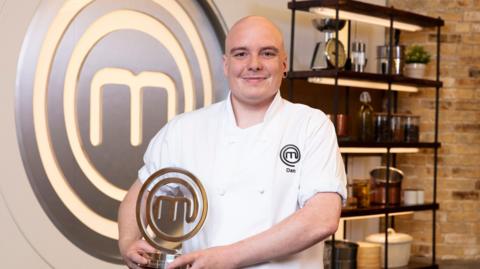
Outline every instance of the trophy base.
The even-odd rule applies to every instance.
[[[149,254],[149,263],[143,266],[143,268],[162,269],[166,269],[169,264],[176,258],[181,255],[177,254],[173,254],[157,253],[152,253],[154,254]],[[184,267],[180,267],[178,268],[184,269],[188,268],[185,266]]]

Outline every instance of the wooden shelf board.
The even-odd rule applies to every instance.
[[[367,81],[379,83],[388,83],[411,86],[422,87],[442,87],[444,83],[433,80],[421,79],[407,77],[400,75],[388,75],[372,73],[348,71],[338,70],[338,79],[346,79],[362,81]],[[327,69],[323,70],[317,70],[295,71],[287,73],[287,78],[294,79],[305,79],[317,77],[322,78],[335,78],[337,73],[336,69]]]
[[[438,269],[439,267],[437,263],[432,264],[432,262],[431,258],[420,257],[412,256],[410,259],[409,263],[407,266],[395,268],[398,269]]]
[[[343,141],[339,139],[339,147],[360,148],[437,148],[441,147],[441,143],[429,142],[417,142],[413,143],[401,142],[370,142],[348,141]]]
[[[388,208],[384,205],[374,205],[370,207],[366,208],[342,209],[341,217],[343,218],[348,217],[365,216],[389,213],[394,213],[414,211],[439,210],[439,203],[424,203],[426,204],[410,205],[390,205]]]
[[[387,7],[351,0],[311,0],[309,1],[297,1],[288,3],[288,8],[290,9],[310,12],[310,8],[321,7],[335,9],[338,1],[339,10],[347,11],[358,14],[370,16],[389,20],[392,14],[394,18],[394,21],[416,25],[422,27],[429,27],[442,26],[446,23],[441,19],[401,10],[396,9],[393,7]]]

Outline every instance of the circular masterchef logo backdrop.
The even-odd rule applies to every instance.
[[[142,165],[142,158],[149,141],[162,126],[175,115],[208,105],[225,97],[227,88],[221,67],[224,32],[215,9],[209,1],[139,0],[134,1],[53,0],[42,2],[31,24],[24,42],[19,64],[17,90],[17,124],[22,156],[31,184],[42,206],[56,227],[71,241],[85,251],[99,258],[112,262],[121,262],[117,247],[118,232],[116,220],[118,207],[127,190],[137,177],[137,171]]]

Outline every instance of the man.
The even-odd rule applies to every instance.
[[[145,155],[145,165],[139,172],[139,179],[133,185],[122,203],[119,213],[120,250],[128,266],[134,268],[147,262],[142,253],[156,251],[143,240],[135,222],[135,203],[141,184],[150,174],[164,167],[173,166],[188,170],[198,177],[206,188],[209,201],[209,213],[203,228],[195,237],[184,243],[184,254],[175,260],[168,268],[175,268],[189,264],[193,268],[242,268],[252,266],[256,268],[323,268],[323,244],[317,244],[336,231],[341,210],[341,200],[345,198],[345,173],[333,125],[322,112],[303,105],[293,104],[281,98],[278,91],[287,66],[287,59],[281,31],[268,20],[262,17],[252,16],[241,19],[234,25],[227,36],[224,60],[224,72],[228,79],[230,94],[227,100],[199,110],[181,115],[169,122],[153,139]]]

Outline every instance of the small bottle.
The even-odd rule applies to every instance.
[[[358,135],[359,141],[368,142],[373,140],[374,134],[373,113],[373,109],[371,105],[371,95],[365,91],[361,93],[360,98],[361,106],[358,115],[359,131]]]
[[[352,59],[353,71],[358,72],[364,72],[364,70],[366,63],[366,56],[365,51],[366,53],[366,48],[365,43],[359,42],[353,42],[352,45]]]

